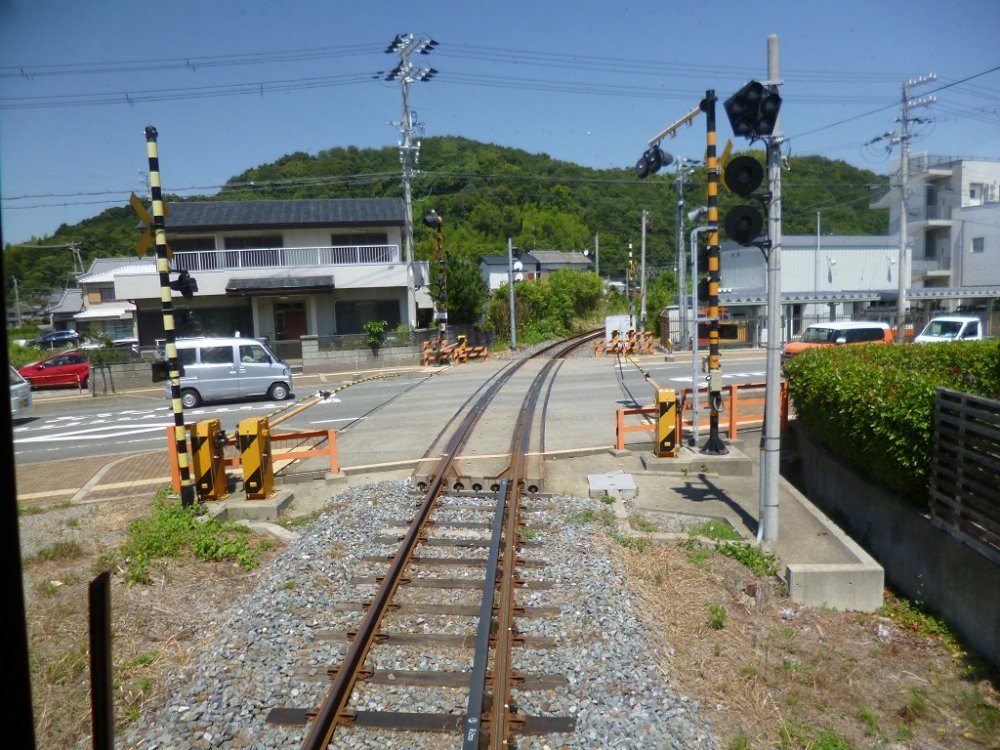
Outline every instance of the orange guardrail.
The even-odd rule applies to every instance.
[[[273,433],[268,436],[272,444],[284,441],[299,441],[317,438],[327,438],[327,446],[322,448],[292,449],[280,452],[275,450],[271,459],[274,463],[327,456],[329,460],[329,469],[332,474],[339,474],[340,470],[336,442],[337,430],[323,430],[281,433]],[[180,471],[175,438],[175,426],[166,427],[172,487],[174,492],[180,492],[181,486]],[[242,462],[240,456],[223,459],[226,466],[240,466]],[[237,448],[237,443],[233,437],[226,440],[226,447]]]
[[[720,427],[726,430],[728,439],[737,438],[739,429],[763,425],[765,402],[763,383],[723,385],[723,390],[729,393],[724,399],[723,410],[724,419],[720,420]],[[626,424],[625,417],[639,415],[656,415],[658,411],[655,406],[636,409],[620,409],[616,411],[616,450],[623,450],[625,446],[625,435],[634,432],[656,431],[655,421],[636,424]],[[679,393],[680,407],[677,411],[677,426],[679,441],[684,428],[693,428],[693,388],[684,388]],[[786,432],[788,421],[788,405],[787,384],[782,381],[780,390],[781,406],[781,431]],[[710,423],[708,392],[703,390],[704,402],[699,401],[699,431],[702,426],[708,427]]]

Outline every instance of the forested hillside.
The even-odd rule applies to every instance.
[[[417,258],[429,258],[434,240],[419,218],[433,207],[442,217],[446,251],[473,259],[482,254],[505,254],[509,236],[520,249],[593,250],[598,237],[600,273],[604,278],[622,278],[630,242],[640,252],[642,211],[647,211],[646,253],[649,275],[673,270],[676,242],[676,170],[670,166],[641,181],[631,168],[596,170],[515,149],[449,136],[423,139],[417,173],[412,183]],[[169,185],[164,187],[169,200],[371,197],[401,196],[402,190],[399,155],[395,146],[376,150],[338,147],[313,155],[297,152],[233,176],[216,195],[187,198],[169,197]],[[821,156],[789,157],[782,179],[784,234],[814,234],[819,211],[823,234],[884,234],[887,230],[887,212],[868,209],[871,186],[885,184],[886,178]],[[54,236],[39,241],[43,245],[78,243],[85,269],[94,257],[133,256],[138,217],[127,203],[72,226],[62,225]],[[47,290],[73,286],[73,255],[63,249],[29,249],[7,246],[5,263],[7,300],[16,276],[22,300]],[[684,197],[686,211],[706,203],[706,168],[698,167],[685,177]],[[720,189],[720,216],[739,199]]]

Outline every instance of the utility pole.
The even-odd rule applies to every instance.
[[[600,277],[599,264],[599,233],[595,233],[595,237],[594,241],[595,247],[595,273]]]
[[[899,242],[896,337],[899,344],[905,341],[905,325],[906,291],[911,279],[909,256],[907,252],[908,241],[907,230],[908,213],[907,206],[907,197],[909,174],[909,135],[910,108],[929,105],[935,101],[935,97],[927,97],[917,100],[909,100],[909,89],[936,80],[936,76],[932,74],[904,82],[902,89],[901,118],[901,134],[898,138],[901,148],[900,175],[900,238]]]
[[[688,312],[687,307],[688,297],[686,273],[686,265],[684,255],[684,184],[686,175],[691,166],[700,162],[677,156],[676,162],[677,166],[676,186],[677,208],[676,240],[677,254],[678,306],[679,330],[679,344],[683,348],[688,340]],[[697,283],[697,279],[692,279],[692,283]],[[694,311],[693,316],[698,315]]]
[[[765,412],[761,443],[761,483],[760,514],[758,534],[760,540],[771,541],[778,539],[779,486],[781,439],[781,377],[780,366],[782,322],[781,317],[780,254],[782,239],[781,158],[782,139],[780,125],[780,119],[776,117],[774,128],[767,142],[767,175],[770,198],[768,205],[768,235],[770,247],[767,253],[767,341],[765,387]],[[767,71],[769,82],[777,85],[780,81],[778,36],[772,33],[767,40]]]
[[[897,142],[901,147],[900,170],[900,222],[898,259],[896,341],[903,344],[905,337],[905,314],[907,285],[911,283],[909,258],[907,253],[908,241],[908,221],[907,198],[909,175],[909,143],[910,139],[909,126],[910,122],[922,122],[910,116],[910,110],[917,107],[930,105],[937,100],[932,96],[910,99],[909,94],[910,89],[936,80],[936,75],[931,74],[903,82],[901,104],[901,133],[888,132],[869,141],[867,145],[883,140],[889,141],[888,149]]]
[[[640,277],[640,313],[638,331],[646,331],[646,233],[648,214],[648,210],[644,209],[641,217],[642,221],[641,226]]]
[[[415,81],[427,81],[438,72],[432,68],[415,69],[409,57],[414,54],[429,54],[438,43],[430,39],[417,39],[411,34],[397,35],[384,52],[388,54],[398,53],[401,61],[393,70],[386,74],[383,80],[399,80],[402,92],[402,120],[391,124],[401,128],[399,147],[405,207],[404,245],[407,268],[407,317],[412,328],[416,320],[415,277],[413,260],[413,237],[412,182],[419,159],[420,141],[413,138],[415,128],[422,131],[423,123],[415,122],[416,114],[410,110],[408,95],[409,85]]]

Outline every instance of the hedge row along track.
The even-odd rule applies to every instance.
[[[399,546],[394,555],[365,560],[389,564],[387,571],[372,581],[378,588],[371,601],[341,605],[365,610],[357,631],[333,635],[351,640],[341,664],[329,671],[330,688],[317,709],[274,708],[267,722],[279,724],[308,724],[302,750],[327,748],[339,727],[350,726],[353,733],[367,727],[373,732],[398,731],[439,733],[442,748],[515,748],[517,734],[572,733],[576,721],[570,716],[522,716],[515,703],[515,691],[546,689],[565,684],[564,676],[544,674],[523,675],[514,669],[512,657],[515,647],[555,648],[555,639],[520,636],[517,623],[520,618],[559,616],[559,607],[516,605],[515,590],[522,586],[544,590],[544,583],[530,580],[531,570],[545,565],[542,560],[521,558],[518,550],[545,551],[524,537],[523,494],[527,499],[536,488],[525,486],[525,461],[534,443],[540,454],[544,446],[544,401],[562,358],[602,334],[593,330],[510,362],[468,399],[431,447],[439,452],[433,470],[417,483],[424,494],[404,533],[375,541]],[[470,443],[493,402],[516,387],[521,402],[513,425],[505,418],[509,446],[504,469],[491,478],[489,488],[466,489],[456,477],[455,460]],[[360,684],[393,688],[403,685],[453,689],[461,692],[464,712],[427,713],[358,709],[352,706],[352,695]],[[402,644],[417,645],[425,651],[464,649],[471,654],[471,668],[447,671],[379,671],[367,666],[372,649]],[[476,630],[461,633],[393,632],[386,627],[389,613],[430,618],[441,615],[469,618]],[[435,601],[446,592],[468,588],[481,592],[478,606]],[[528,373],[537,368],[526,389],[516,375],[523,368]],[[418,602],[405,600],[415,591],[421,592]],[[463,572],[463,577],[443,577]]]

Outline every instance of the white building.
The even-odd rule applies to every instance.
[[[908,300],[915,318],[927,317],[937,311],[971,310],[990,316],[1000,285],[1000,160],[979,160],[917,154],[910,156],[906,194],[907,217],[906,238],[911,261]],[[891,231],[899,234],[901,203],[898,171],[889,190],[873,202],[873,208],[889,208]]]

